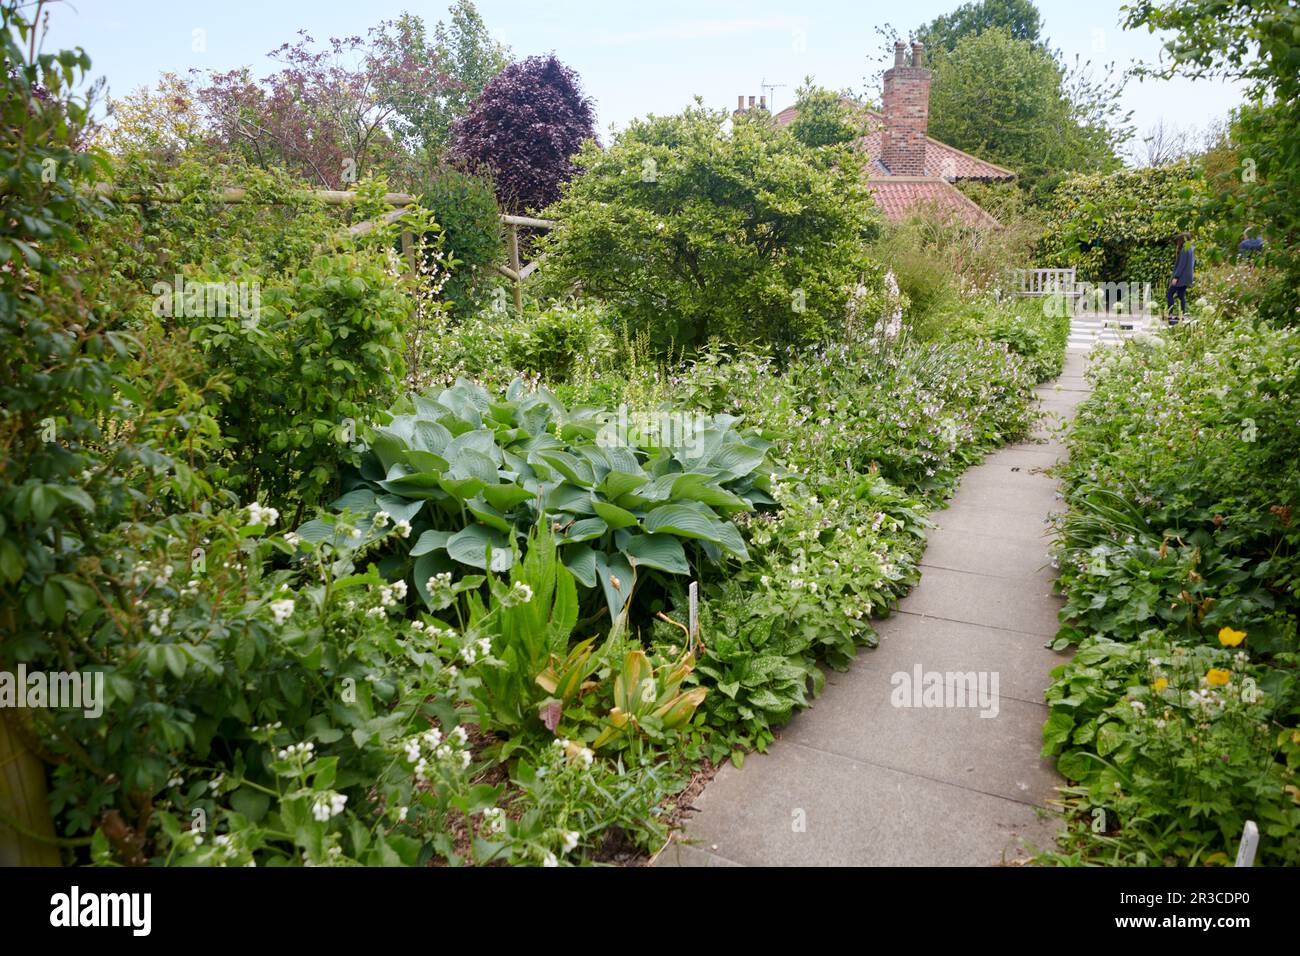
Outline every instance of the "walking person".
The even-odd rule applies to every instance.
[[[1179,319],[1175,316],[1173,306],[1176,295],[1180,304],[1182,318],[1187,316],[1187,291],[1194,283],[1194,245],[1187,233],[1179,233],[1176,240],[1176,260],[1171,281],[1167,290],[1167,318],[1170,325],[1176,325]]]

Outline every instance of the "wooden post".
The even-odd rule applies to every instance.
[[[522,313],[522,283],[519,277],[522,267],[519,248],[518,225],[512,222],[508,224],[509,234],[509,252],[512,269],[515,275],[514,282],[514,300],[517,313]]]
[[[417,274],[417,266],[415,248],[413,233],[409,230],[404,230],[400,237],[402,253],[406,261],[409,274],[414,278]]]
[[[0,712],[0,815],[0,866],[61,866],[60,854],[54,842],[55,833],[48,806],[43,763],[25,746],[13,711],[4,708]],[[3,822],[6,817],[25,829],[26,833],[11,828]],[[31,834],[46,838],[51,842],[34,838]]]

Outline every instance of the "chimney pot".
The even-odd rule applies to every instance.
[[[753,109],[755,105],[755,96],[751,95],[748,98],[748,108]]]
[[[737,112],[744,112],[744,95],[742,94],[737,96]]]
[[[759,108],[765,110],[766,110],[766,99],[765,95],[759,97]]]
[[[913,41],[911,45],[912,53],[912,61],[911,65],[914,67],[924,67],[924,49],[922,43]]]
[[[895,67],[902,67],[904,64],[904,52],[906,48],[902,41],[897,41],[895,45]]]

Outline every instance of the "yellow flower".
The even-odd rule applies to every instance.
[[[1167,678],[1163,677],[1157,679],[1152,686],[1154,691],[1158,693],[1167,687],[1169,682]]]
[[[1228,684],[1231,674],[1230,670],[1211,668],[1207,673],[1206,677],[1208,682],[1212,686],[1222,686]]]
[[[1237,647],[1243,642],[1247,635],[1246,632],[1233,630],[1232,628],[1225,626],[1219,632],[1218,637],[1221,644],[1226,647]]]

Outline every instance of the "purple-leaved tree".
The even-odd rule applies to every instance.
[[[488,83],[467,113],[452,125],[451,157],[492,175],[502,208],[515,213],[539,211],[559,198],[561,185],[576,173],[571,160],[584,141],[595,137],[593,100],[583,94],[577,74],[552,55],[531,57],[508,66]]]

